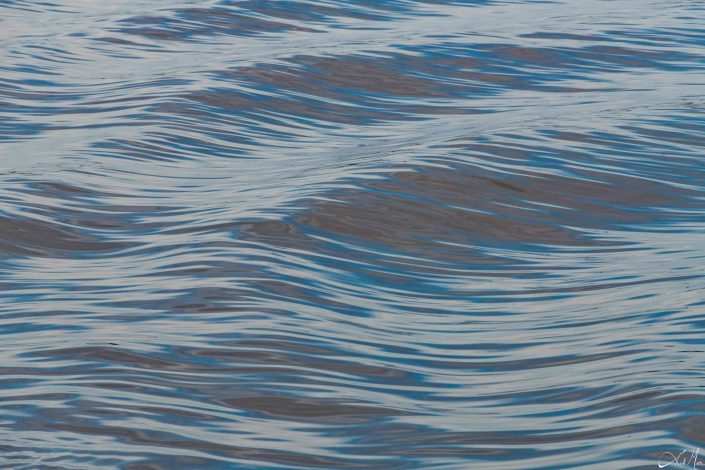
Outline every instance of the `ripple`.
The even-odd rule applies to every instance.
[[[0,179],[0,265],[1,383],[0,466],[15,468],[229,469],[234,468],[639,468],[656,466],[664,454],[702,448],[705,198],[702,8],[693,3],[620,0],[610,2],[438,1],[161,1],[111,2],[10,0],[0,5]]]

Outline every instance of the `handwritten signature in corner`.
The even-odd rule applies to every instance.
[[[695,450],[690,452],[684,448],[680,453],[676,454],[671,452],[663,452],[660,456],[658,464],[659,469],[670,467],[683,469],[684,468],[692,468],[693,470],[697,470],[699,466],[703,466],[705,469],[705,462],[700,460],[699,461],[700,447]]]

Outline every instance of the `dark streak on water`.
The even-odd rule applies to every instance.
[[[698,0],[439,1],[5,0],[0,5],[0,322],[0,467],[16,469],[444,468],[469,469],[656,468],[660,454],[705,446],[705,31],[705,5]]]

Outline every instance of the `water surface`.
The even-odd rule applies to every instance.
[[[3,0],[0,13],[0,467],[15,469],[471,469],[657,468],[673,454],[705,447],[705,56],[705,6],[696,0],[474,1],[435,0],[317,1],[137,0],[126,2],[79,0]]]

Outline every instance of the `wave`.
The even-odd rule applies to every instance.
[[[705,202],[702,8],[693,3],[620,0],[611,2],[397,1],[161,1],[112,2],[15,0],[0,4],[0,300],[3,423],[0,427],[0,464],[9,468],[135,469],[252,468],[639,468],[702,446],[702,362]]]

